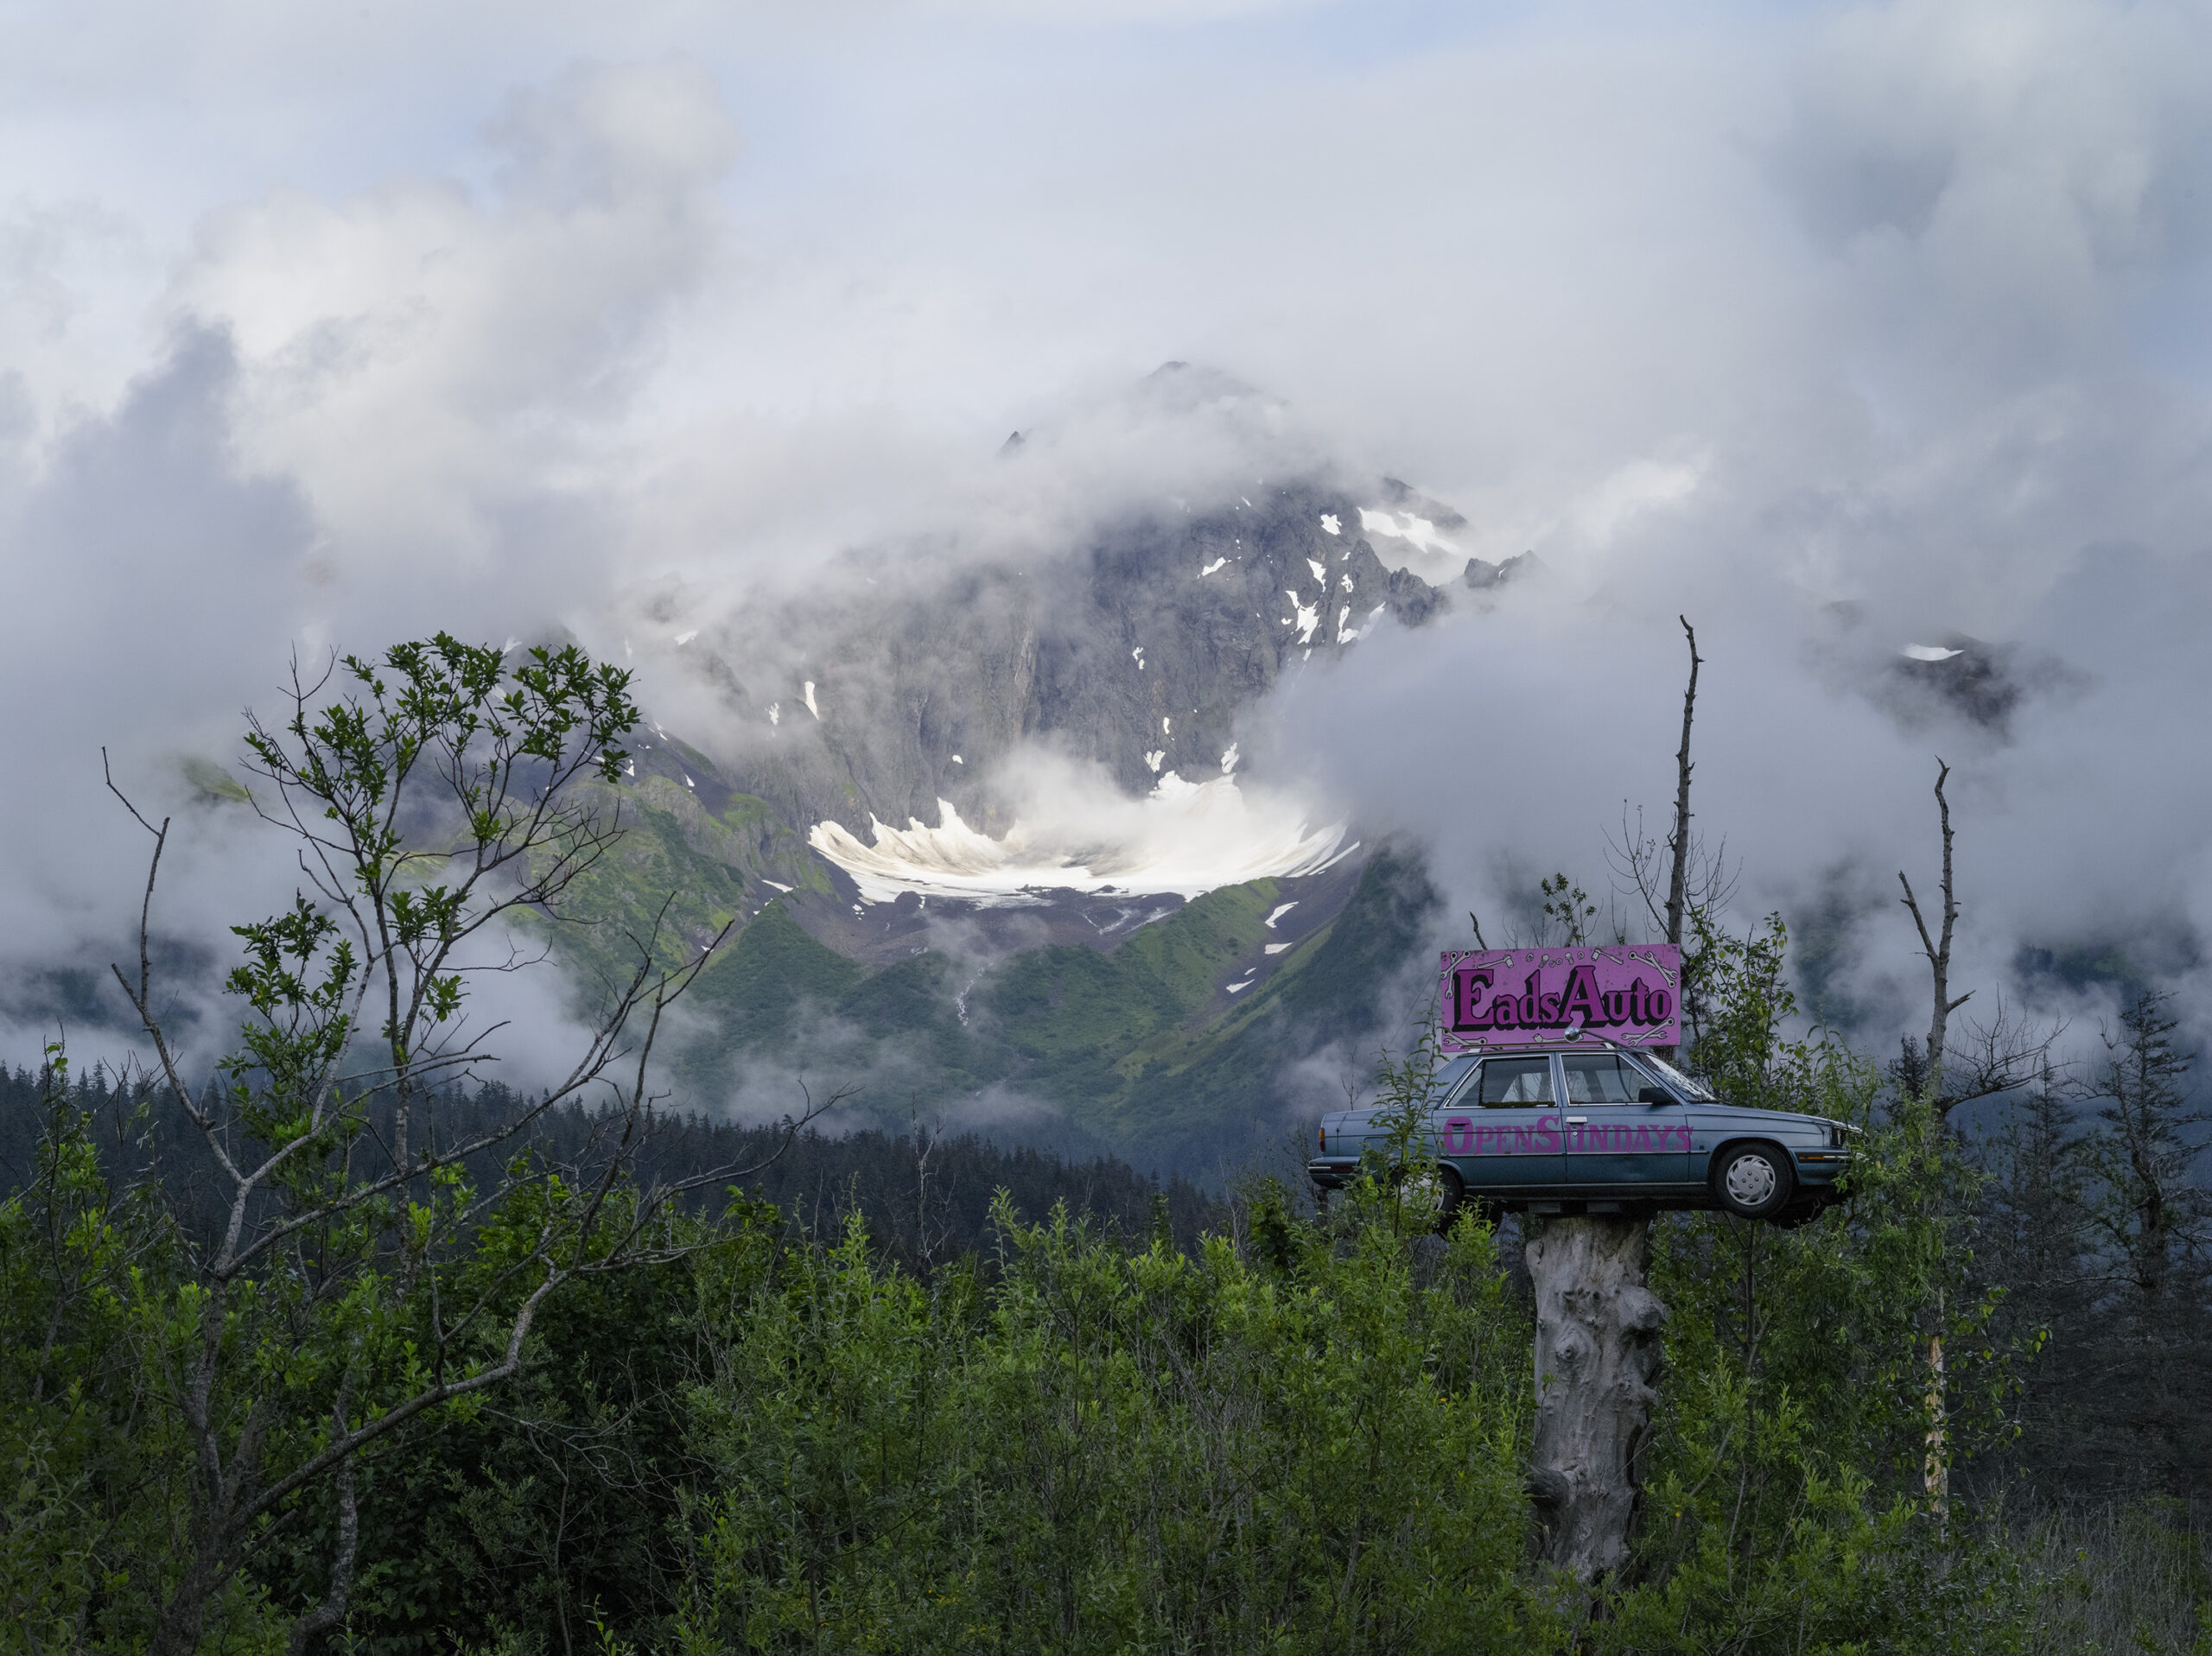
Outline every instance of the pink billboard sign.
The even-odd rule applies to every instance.
[[[1670,1047],[1680,1044],[1681,951],[1679,946],[1660,944],[1443,952],[1441,959],[1441,1050],[1450,1054],[1508,1047],[1561,1047],[1608,1044],[1628,1047]]]

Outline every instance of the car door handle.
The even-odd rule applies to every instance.
[[[1564,1118],[1567,1124],[1571,1125],[1580,1125],[1586,1123],[1586,1116],[1578,1115],[1568,1115]]]

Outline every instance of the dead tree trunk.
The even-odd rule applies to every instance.
[[[1585,1586],[1594,1586],[1624,1566],[1641,1498],[1640,1457],[1648,1438],[1661,1361],[1659,1337],[1667,1311],[1645,1285],[1649,1254],[1649,1221],[1627,1216],[1578,1215],[1533,1225],[1524,1252],[1535,1289],[1537,1323],[1535,1362],[1538,1403],[1534,1456],[1529,1485],[1541,1528],[1541,1555]]]
[[[1690,757],[1690,741],[1699,669],[1702,663],[1696,647],[1694,631],[1685,617],[1677,616],[1687,637],[1690,653],[1690,670],[1685,695],[1681,745],[1677,753],[1678,784],[1674,831],[1669,842],[1671,862],[1669,893],[1665,911],[1668,943],[1680,945],[1685,915],[1691,815],[1689,805],[1693,765]]]
[[[1684,616],[1678,616],[1688,642],[1690,661],[1684,700],[1681,743],[1677,754],[1677,790],[1673,829],[1668,843],[1670,866],[1668,895],[1663,913],[1667,943],[1680,947],[1688,906],[1688,866],[1691,840],[1690,791],[1694,765],[1691,757],[1691,739],[1695,696],[1702,659],[1698,652],[1694,629]],[[1688,1016],[1689,984],[1687,976],[1682,987],[1683,1014]],[[1669,1062],[1678,1056],[1678,1048],[1658,1049]]]
[[[1945,789],[1949,770],[1941,759],[1934,791],[1938,806],[1942,847],[1941,909],[1938,934],[1933,938],[1906,874],[1899,872],[1904,898],[1931,970],[1932,1006],[1927,1042],[1924,1096],[1929,1109],[1928,1131],[1931,1137],[1941,1133],[1944,1119],[1955,1101],[1945,1082],[1948,1018],[1972,994],[1952,997],[1948,993],[1953,938],[1959,910],[1955,898],[1952,828]],[[1940,1521],[1948,1515],[1948,1379],[1942,1341],[1943,1303],[1940,1290],[1924,1313],[1928,1380],[1924,1404],[1927,1424],[1924,1437],[1923,1488],[1931,1511]]]
[[[1948,1017],[1971,998],[1971,993],[1953,999],[1948,993],[1953,936],[1959,912],[1953,880],[1953,832],[1944,790],[1948,773],[1948,765],[1939,759],[1939,774],[1933,790],[1938,805],[1942,847],[1940,934],[1933,939],[1908,878],[1901,870],[1898,876],[1904,892],[1903,902],[1913,918],[1924,955],[1931,967],[1932,987],[1931,1018],[1926,1043],[1927,1092],[1938,1117],[1948,1113],[1953,1101],[1947,1091],[1945,1070]]]
[[[1525,1256],[1535,1291],[1536,1437],[1529,1483],[1541,1529],[1541,1556],[1586,1587],[1596,1585],[1625,1564],[1641,1501],[1640,1458],[1649,1433],[1666,1310],[1645,1285],[1649,1258],[1649,1221],[1640,1216],[1564,1215],[1527,1222]],[[1691,624],[1681,618],[1691,656],[1677,758],[1677,789],[1664,919],[1668,942],[1680,945],[1687,910],[1690,837],[1691,736],[1700,658]]]

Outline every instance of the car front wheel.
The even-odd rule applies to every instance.
[[[1785,1153],[1773,1146],[1758,1143],[1733,1145],[1725,1152],[1713,1170],[1712,1183],[1715,1196],[1726,1210],[1750,1219],[1767,1219],[1786,1208],[1793,1194],[1794,1178]]]

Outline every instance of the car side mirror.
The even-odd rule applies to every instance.
[[[1676,1101],[1672,1095],[1659,1087],[1648,1085],[1641,1088],[1638,1094],[1638,1102],[1647,1105],[1669,1105]]]

